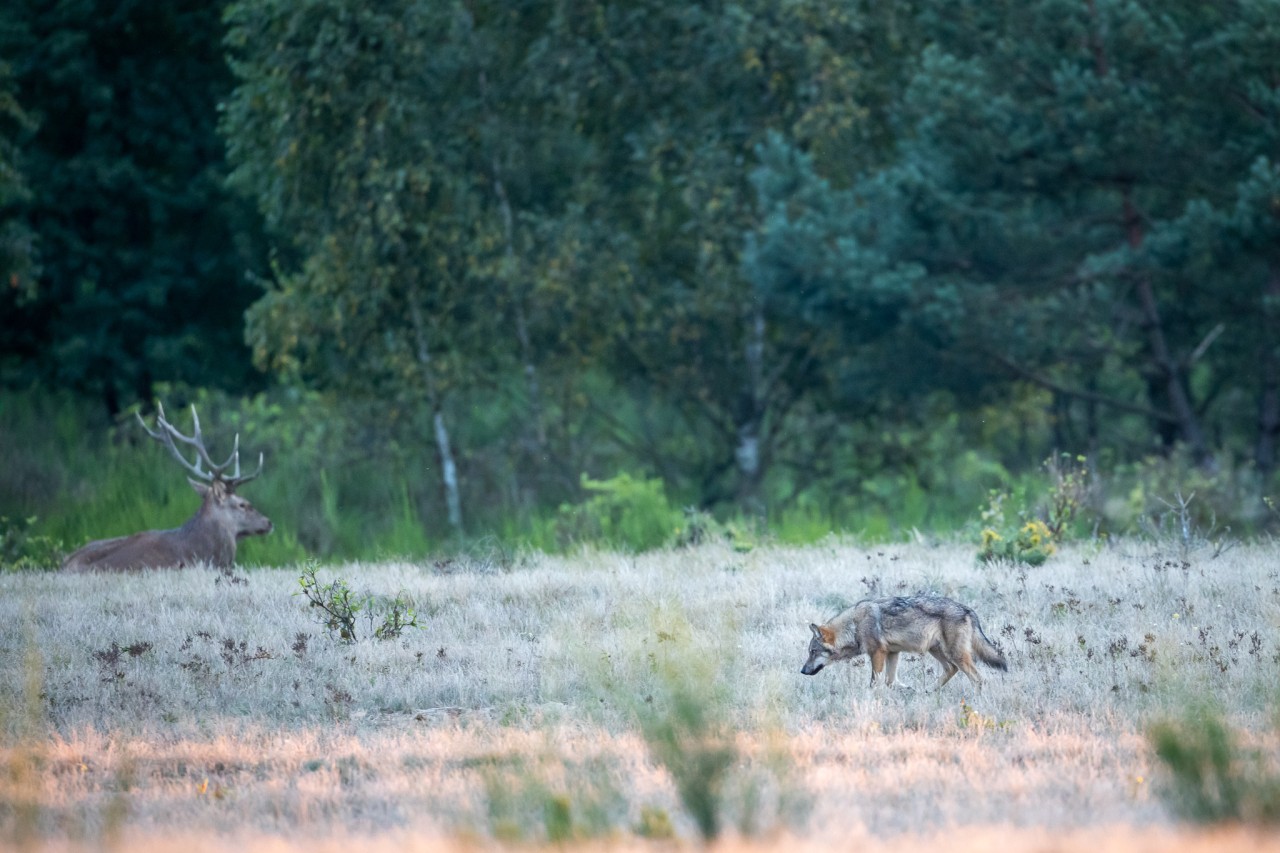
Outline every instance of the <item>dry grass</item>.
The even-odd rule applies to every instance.
[[[1267,746],[1279,664],[1280,565],[1274,545],[1178,559],[1140,542],[1066,551],[1038,570],[978,565],[969,546],[902,545],[868,549],[834,542],[826,546],[737,552],[719,545],[648,555],[533,556],[506,570],[482,563],[345,565],[319,571],[381,594],[410,593],[425,627],[392,641],[345,644],[330,639],[296,592],[298,571],[258,571],[231,577],[201,570],[120,577],[19,574],[0,576],[0,722],[3,726],[0,844],[203,850],[458,849],[561,838],[608,847],[652,845],[636,831],[698,838],[669,773],[654,761],[636,723],[637,713],[662,713],[672,695],[672,672],[692,683],[738,755],[724,784],[725,849],[849,847],[903,850],[937,843],[967,849],[1262,849],[1278,839],[1241,830],[1204,832],[1178,827],[1153,789],[1162,778],[1143,734],[1148,720],[1179,712],[1193,696],[1208,695],[1241,727]],[[977,695],[961,677],[933,692],[933,661],[903,658],[899,690],[868,689],[866,663],[839,664],[810,679],[800,674],[810,623],[871,592],[889,594],[922,589],[951,595],[973,606],[1011,663]]]

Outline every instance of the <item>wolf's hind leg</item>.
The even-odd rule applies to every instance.
[[[983,682],[981,676],[973,662],[971,655],[965,652],[956,663],[976,687],[981,692]]]
[[[938,689],[942,688],[959,670],[958,666],[941,651],[941,649],[935,646],[928,652],[943,665],[943,672],[937,685]]]

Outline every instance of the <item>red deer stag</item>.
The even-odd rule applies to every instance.
[[[261,474],[263,458],[260,453],[258,468],[250,475],[240,476],[238,433],[231,456],[221,465],[214,464],[204,444],[196,411],[192,405],[193,435],[185,436],[165,419],[164,409],[160,405],[154,431],[138,416],[139,421],[150,436],[167,447],[177,460],[198,479],[187,478],[203,501],[197,513],[178,529],[146,531],[127,536],[90,542],[70,555],[63,563],[63,569],[69,571],[119,571],[150,568],[178,568],[202,564],[228,568],[234,563],[237,539],[270,533],[272,522],[234,491],[237,487]],[[190,462],[175,444],[175,439],[194,448],[196,453],[195,462]],[[225,471],[234,465],[234,472],[228,476]]]

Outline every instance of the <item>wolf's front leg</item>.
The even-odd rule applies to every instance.
[[[870,653],[871,667],[870,685],[874,686],[878,676],[885,668],[886,662],[888,655],[882,648]]]
[[[894,685],[896,672],[899,656],[899,652],[892,652],[887,654],[885,676],[885,682],[887,687],[891,687]]]

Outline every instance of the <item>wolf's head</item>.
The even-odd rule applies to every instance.
[[[820,671],[835,655],[835,633],[831,628],[811,623],[811,628],[813,635],[808,648],[808,658],[801,670],[802,674],[813,675]]]

